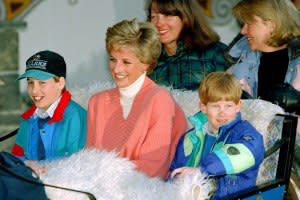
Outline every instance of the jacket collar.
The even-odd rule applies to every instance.
[[[239,111],[236,115],[235,119],[231,121],[226,124],[222,125],[219,129],[219,138],[222,138],[224,133],[226,133],[236,125],[241,119],[241,114]]]
[[[240,34],[238,34],[232,41],[228,46],[225,51],[225,57],[231,64],[235,64],[239,58],[239,56],[235,58],[235,54],[240,55],[240,51],[243,51],[245,47],[249,49],[246,37]],[[289,59],[292,60],[293,60],[300,56],[300,37],[294,37],[296,38],[292,38],[288,43]]]
[[[57,108],[56,108],[53,116],[48,122],[49,124],[55,122],[61,121],[63,119],[63,115],[66,108],[71,99],[71,94],[69,93],[70,92],[66,90],[62,93],[62,97],[59,103],[58,104]],[[28,110],[21,115],[22,118],[26,120],[28,120],[34,113],[36,109],[36,106],[34,105],[32,105]]]
[[[174,60],[183,55],[187,54],[187,49],[185,48],[185,44],[183,40],[178,40],[177,45],[176,54],[172,56],[169,56],[164,48],[162,49],[161,58],[165,59],[169,59]]]
[[[291,60],[295,59],[300,56],[300,37],[296,37],[296,38],[291,39],[289,43],[288,44],[288,48],[290,52],[290,56]]]

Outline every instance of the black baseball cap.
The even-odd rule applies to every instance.
[[[47,80],[53,77],[62,77],[66,78],[66,65],[65,61],[63,57],[57,53],[53,52],[54,51],[44,50],[46,51],[41,51],[35,54],[29,58],[26,62],[26,69],[25,73],[18,77],[17,80],[20,80],[26,78],[33,78],[39,80]]]

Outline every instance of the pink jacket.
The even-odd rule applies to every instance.
[[[169,167],[175,153],[176,147],[179,139],[186,129],[186,121],[184,113],[171,96],[169,92],[155,84],[153,81],[146,77],[142,87],[135,97],[132,107],[127,119],[123,119],[119,90],[115,88],[98,93],[90,98],[88,108],[88,126],[87,147],[91,148],[94,147],[110,151],[115,149],[122,157],[126,157],[131,160],[136,164],[138,170],[145,172],[148,176],[155,176],[166,177],[168,172]]]

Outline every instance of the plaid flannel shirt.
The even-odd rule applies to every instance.
[[[224,52],[227,46],[220,42],[213,44],[208,47],[203,51],[199,52],[195,51],[190,52],[186,49],[183,41],[178,41],[178,47],[176,51],[176,55],[172,56],[168,56],[165,50],[163,50],[158,60],[157,65],[153,71],[149,76],[152,80],[161,85],[170,86],[175,89],[195,90],[198,89],[200,83],[205,76],[211,72],[218,71],[224,71],[228,68],[229,64],[224,56]]]

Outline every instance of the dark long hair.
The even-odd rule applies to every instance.
[[[219,41],[220,39],[219,35],[211,28],[207,21],[206,17],[203,13],[203,9],[197,0],[149,0],[148,4],[146,5],[148,21],[151,21],[151,7],[153,3],[157,6],[158,12],[167,15],[178,16],[183,21],[184,25],[182,32],[180,34],[179,39],[183,39],[188,50],[194,50],[192,49],[200,50],[204,49],[208,46]]]

